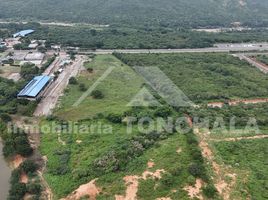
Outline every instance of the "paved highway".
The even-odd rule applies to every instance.
[[[105,49],[107,50],[102,49],[98,49],[94,51],[90,50],[86,50],[84,51],[82,50],[78,52],[80,53],[84,53],[103,54],[110,54],[114,52],[125,53],[135,53],[133,54],[142,53],[193,53],[204,52],[202,53],[211,52],[226,52],[224,53],[232,52],[236,52],[263,51],[268,51],[268,43],[251,43],[231,44],[226,43],[222,44],[215,44],[215,47],[205,48],[184,49],[115,49],[117,50],[111,49]]]
[[[214,47],[204,48],[184,49],[105,49],[89,50],[85,50],[81,49],[78,53],[85,54],[90,54],[88,53],[97,54],[112,54],[113,52],[126,53],[131,53],[135,54],[142,53],[194,53],[219,52],[223,52],[227,53],[232,52],[240,52],[261,51],[268,51],[268,43],[243,43],[231,44],[225,43],[223,44],[217,44],[216,43]],[[29,52],[29,50],[18,50],[20,52]],[[8,49],[8,52],[12,51],[16,51],[17,50]],[[53,52],[55,51],[50,51]]]

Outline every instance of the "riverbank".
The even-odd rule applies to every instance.
[[[0,157],[0,166],[1,170],[0,171],[0,199],[7,199],[8,193],[10,186],[9,180],[10,178],[12,169],[8,166],[8,164],[3,155],[2,152],[3,145],[1,139],[0,140],[0,152],[1,150]]]

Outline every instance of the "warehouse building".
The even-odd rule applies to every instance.
[[[13,38],[20,37],[24,37],[34,32],[35,31],[30,29],[28,30],[23,30],[17,33],[13,34]]]
[[[50,82],[51,81],[51,77],[49,76],[36,76],[21,90],[17,96],[19,98],[25,98],[31,100],[35,100],[41,97],[43,92]]]

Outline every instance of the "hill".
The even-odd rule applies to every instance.
[[[154,25],[184,27],[192,27],[229,26],[233,22],[240,22],[244,25],[253,26],[265,26],[268,24],[267,17],[268,2],[264,0],[175,0],[167,0],[165,1],[157,0],[81,0],[71,1],[73,0],[44,0],[11,0],[13,1],[0,0],[0,19],[33,20],[63,21],[74,22],[82,22],[98,24],[119,24],[142,25]]]

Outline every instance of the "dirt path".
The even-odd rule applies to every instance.
[[[84,60],[83,56],[77,56],[77,58],[72,65],[68,65],[58,77],[54,82],[52,82],[47,90],[48,91],[45,95],[42,100],[37,107],[34,113],[34,116],[46,116],[52,113],[52,110],[55,108],[59,98],[63,93],[64,89],[67,87],[68,83],[70,77],[76,77],[80,70],[83,65],[83,60]]]
[[[255,135],[257,136],[239,137],[230,138],[218,139],[211,139],[209,140],[217,142],[226,141],[231,141],[229,142],[234,141],[246,140],[261,139],[268,138],[268,135]]]
[[[137,195],[139,183],[140,178],[141,179],[146,180],[150,177],[154,179],[161,179],[163,173],[165,173],[165,170],[163,169],[159,169],[152,172],[148,170],[154,166],[154,162],[150,160],[147,164],[147,168],[140,176],[134,175],[125,176],[124,179],[126,187],[125,195],[115,195],[115,200],[137,200]],[[161,198],[164,199],[171,199],[169,198]]]
[[[196,198],[200,200],[203,200],[204,199],[202,195],[201,194],[201,190],[203,185],[203,181],[201,179],[197,179],[195,185],[193,186],[188,186],[184,187],[184,190],[188,192],[189,197],[192,199]]]
[[[235,100],[231,100],[227,101],[227,104],[230,106],[234,106],[240,104],[251,104],[266,103],[268,102],[268,98],[256,98],[254,99],[245,99]],[[212,103],[208,103],[207,106],[210,107],[214,108],[219,107],[217,108],[221,108],[226,104],[223,102],[210,102]]]
[[[243,54],[235,54],[233,55],[237,57],[241,60],[245,60],[246,61],[253,66],[257,67],[259,69],[264,73],[267,74],[268,72],[268,66],[258,61],[257,60],[247,56]]]
[[[49,185],[46,181],[43,176],[43,172],[39,171],[38,172],[38,173],[40,180],[42,184],[45,189],[44,191],[44,195],[46,200],[53,200],[53,193]]]
[[[233,171],[225,166],[223,166],[219,165],[215,160],[213,152],[210,147],[208,143],[209,134],[208,130],[206,133],[201,133],[199,129],[197,127],[194,131],[197,136],[198,136],[200,140],[199,145],[201,149],[202,153],[203,156],[208,160],[211,165],[215,175],[214,178],[214,184],[220,195],[224,200],[230,200],[230,195],[233,188],[236,183],[236,174],[232,172]],[[232,181],[226,181],[226,178],[230,179]]]

